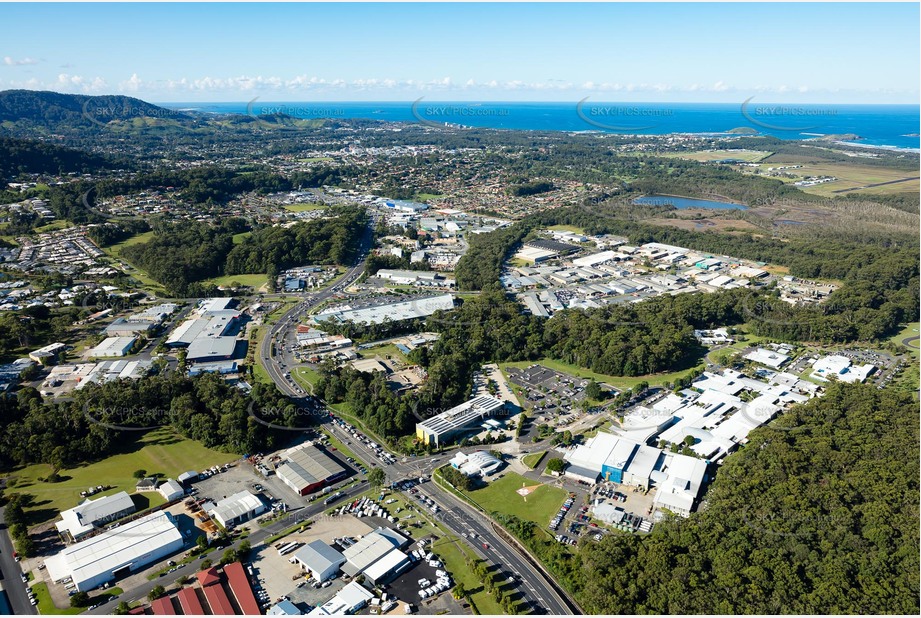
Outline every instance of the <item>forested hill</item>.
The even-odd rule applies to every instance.
[[[661,522],[649,536],[606,535],[601,542],[582,545],[580,570],[586,575],[579,599],[588,614],[919,614],[918,460],[919,456],[918,405],[908,394],[862,385],[833,384],[825,396],[792,408],[776,422],[751,432],[749,444],[726,460],[707,496],[706,506],[690,518]]]
[[[37,141],[4,137],[0,137],[0,179],[11,179],[22,173],[56,174],[77,173],[90,173],[102,170],[125,168],[133,166],[129,160],[117,160],[83,151]]]
[[[117,95],[94,96],[67,94],[46,91],[8,90],[0,92],[0,123],[11,123],[19,128],[32,128],[59,131],[72,129],[100,127],[112,121],[127,121],[138,118],[167,119],[176,121],[189,120],[189,116],[169,109],[160,107],[135,98]]]

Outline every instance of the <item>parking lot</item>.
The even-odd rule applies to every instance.
[[[564,374],[538,364],[522,369],[511,367],[506,370],[509,377],[509,381],[523,390],[523,406],[532,410],[532,414],[539,414],[538,423],[547,423],[568,422],[574,419],[566,417],[577,407],[575,404],[585,399],[584,390],[589,381]]]

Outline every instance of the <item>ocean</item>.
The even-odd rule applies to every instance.
[[[256,100],[249,103],[167,103],[164,107],[208,113],[232,113],[258,115],[281,113],[300,118],[319,118],[366,119],[501,129],[580,132],[603,131],[612,133],[658,135],[678,133],[695,134],[720,134],[739,128],[747,127],[782,139],[808,139],[826,135],[859,135],[862,139],[851,142],[855,145],[921,151],[919,106],[913,105],[778,104],[750,102],[739,104],[693,103],[606,103],[587,100],[571,103],[549,102],[523,103],[486,102],[482,103],[420,101],[414,102],[276,102]]]

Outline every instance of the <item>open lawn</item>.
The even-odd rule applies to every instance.
[[[567,232],[571,232],[577,234],[583,234],[585,233],[584,229],[576,226],[568,225],[559,225],[550,226],[548,229],[554,231]]]
[[[541,526],[545,526],[559,510],[568,495],[564,489],[545,485],[512,472],[508,472],[499,479],[491,481],[484,487],[468,493],[469,496],[488,512],[497,512],[518,517],[523,520],[530,520]],[[515,492],[523,487],[530,487],[540,485],[527,496],[522,496]]]
[[[310,157],[298,159],[299,162],[304,162],[308,163],[311,162],[320,162],[331,161],[334,159],[331,157]]]
[[[234,284],[238,284],[251,287],[257,289],[261,287],[267,283],[268,279],[266,274],[253,273],[255,274],[247,274],[227,275],[206,280],[205,283],[210,283],[219,286],[230,286]]]
[[[318,203],[300,203],[296,204],[285,205],[283,209],[293,212],[300,212],[316,210],[320,210],[328,208],[326,205]]]
[[[241,244],[245,239],[249,238],[252,234],[252,232],[242,232],[237,234],[233,235],[232,240],[233,244]]]
[[[764,151],[744,150],[706,150],[702,151],[675,153],[666,153],[660,156],[672,157],[702,162],[719,161],[727,159],[736,159],[747,162],[758,162],[774,153]]]
[[[363,358],[372,358],[378,356],[384,359],[390,358],[404,362],[406,362],[406,356],[393,344],[387,344],[385,345],[377,346],[370,348],[360,350],[359,355]]]
[[[863,194],[887,194],[911,192],[916,193],[921,189],[921,183],[918,179],[919,175],[917,171],[907,171],[882,167],[870,166],[847,162],[807,162],[800,168],[783,171],[796,175],[798,178],[780,180],[790,183],[812,176],[833,176],[838,180],[809,187],[799,187],[803,192],[826,196],[839,195],[842,189],[844,194],[853,192]],[[769,167],[777,167],[779,162],[761,165],[762,173]],[[860,188],[876,184],[882,184],[876,187]]]
[[[308,392],[313,393],[316,384],[321,378],[320,374],[307,366],[299,366],[292,368],[291,373],[292,379]]]
[[[415,196],[416,201],[424,202],[432,200],[441,199],[447,197],[447,195],[443,194],[420,193]]]
[[[919,354],[919,335],[921,335],[919,331],[919,322],[915,322],[907,324],[895,335],[890,338],[890,341],[894,342],[900,347],[908,349],[913,357],[917,359],[921,354]]]
[[[105,248],[104,249],[107,253],[110,252],[115,255],[120,256],[123,248],[148,242],[153,239],[154,233],[152,230],[144,233],[137,234],[125,240]]]
[[[35,233],[44,233],[68,228],[73,227],[73,223],[69,221],[65,220],[57,220],[45,225],[33,228]]]
[[[240,456],[206,448],[198,442],[184,438],[170,428],[161,428],[146,433],[136,442],[127,443],[122,452],[100,461],[85,466],[62,470],[58,473],[64,480],[57,483],[38,482],[38,477],[47,477],[51,472],[51,466],[44,464],[36,464],[16,471],[10,475],[16,478],[15,491],[34,495],[33,507],[26,509],[32,523],[36,524],[52,520],[63,510],[76,506],[81,499],[80,492],[92,486],[107,484],[114,487],[100,495],[110,495],[123,490],[133,494],[136,482],[132,475],[135,470],[144,469],[149,475],[160,474],[164,478],[175,478],[184,471],[201,470],[211,466],[236,460]],[[148,506],[155,506],[160,494],[150,494]],[[126,443],[136,436],[125,435]]]
[[[533,470],[537,467],[546,455],[546,451],[541,451],[541,452],[529,454],[522,458],[522,463],[529,468]]]
[[[672,372],[630,377],[611,376],[597,373],[557,360],[547,358],[536,361],[527,361],[500,363],[500,369],[504,370],[509,367],[525,368],[533,364],[539,364],[554,370],[574,376],[582,378],[594,379],[600,383],[608,384],[620,389],[632,388],[641,382],[646,382],[651,386],[661,385],[667,382],[674,382],[677,378],[685,376],[692,370],[705,367],[705,363],[702,362],[695,366]]]

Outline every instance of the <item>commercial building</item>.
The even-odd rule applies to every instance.
[[[89,357],[121,357],[127,355],[131,350],[137,340],[134,336],[120,336],[116,337],[108,337],[95,347],[89,353]]]
[[[186,359],[190,362],[209,362],[227,360],[231,359],[234,355],[236,349],[237,341],[236,337],[222,337],[198,337],[189,344]]]
[[[487,418],[505,409],[505,402],[489,395],[481,395],[421,422],[416,424],[416,437],[424,443],[438,446],[468,432],[473,428],[480,425]]]
[[[459,452],[449,462],[453,467],[468,476],[488,476],[496,472],[503,464],[503,462],[486,451],[477,451],[472,453],[466,454]]]
[[[405,570],[411,563],[407,555],[399,549],[407,540],[396,532],[382,528],[367,534],[343,552],[346,562],[341,568],[345,574],[353,577],[359,574],[364,574],[366,580],[376,584],[387,580]]]
[[[317,539],[301,547],[294,555],[294,560],[315,579],[319,582],[323,582],[335,576],[341,566],[346,560],[343,554],[321,540]]]
[[[859,382],[864,382],[867,378],[876,368],[875,366],[870,364],[858,365],[852,365],[851,360],[845,356],[837,355],[829,355],[816,360],[813,366],[812,377],[822,381],[827,381],[832,377],[839,381],[848,383]]]
[[[65,343],[52,343],[29,353],[29,358],[37,363],[43,364],[44,365],[52,363],[58,356],[58,355],[63,353],[66,348]]]
[[[444,294],[438,296],[414,299],[400,302],[355,309],[348,308],[339,310],[329,310],[313,316],[314,323],[318,324],[330,320],[337,322],[350,322],[367,325],[382,323],[386,321],[395,322],[426,317],[431,315],[438,311],[445,311],[454,309],[454,297],[450,294]]]
[[[183,486],[175,480],[171,479],[167,479],[167,481],[161,484],[156,490],[164,497],[164,499],[168,502],[181,498],[185,493]]]
[[[353,581],[345,586],[331,599],[322,605],[316,607],[307,614],[315,616],[338,615],[352,614],[362,609],[374,598],[374,594],[366,589],[358,583]]]
[[[379,278],[391,281],[398,284],[407,285],[449,287],[453,287],[454,283],[454,279],[447,279],[442,273],[427,271],[399,270],[388,269],[381,269],[375,274]]]
[[[118,318],[105,328],[104,333],[110,337],[135,336],[142,335],[146,335],[152,331],[159,323],[151,320],[129,321],[123,318]]]
[[[656,484],[658,488],[654,501],[655,508],[663,508],[684,517],[688,517],[693,509],[706,479],[707,462],[697,458],[678,454],[674,454],[666,463],[664,471],[659,472],[660,477]]]
[[[95,500],[86,499],[79,505],[71,509],[61,512],[62,521],[56,523],[56,527],[61,535],[74,540],[78,540],[93,531],[136,511],[136,507],[132,499],[124,490],[115,494],[99,498]]]
[[[299,608],[290,601],[283,599],[281,601],[269,608],[265,615],[277,615],[281,616],[292,615],[303,615]]]
[[[49,575],[53,581],[60,581],[70,577],[78,591],[89,591],[105,583],[129,575],[184,548],[184,539],[173,516],[167,512],[157,512],[124,524],[114,530],[110,530],[70,546],[45,561]]]
[[[306,444],[289,449],[285,454],[285,462],[280,466],[276,468],[276,476],[299,495],[303,496],[316,491],[345,477],[348,471],[315,445]]]
[[[243,490],[219,501],[215,505],[208,513],[213,518],[225,528],[241,524],[258,515],[265,512],[266,508],[260,498],[247,490]]]
[[[762,348],[758,348],[745,355],[744,359],[770,367],[774,369],[778,369],[789,361],[790,357],[782,353]]]
[[[147,375],[153,367],[153,360],[118,360],[116,361],[102,361],[96,364],[88,374],[75,385],[75,390],[79,390],[91,384],[104,384],[119,379],[139,379]]]
[[[223,571],[232,595],[240,611],[243,615],[261,615],[260,607],[254,595],[245,571],[240,561],[225,565]]]

